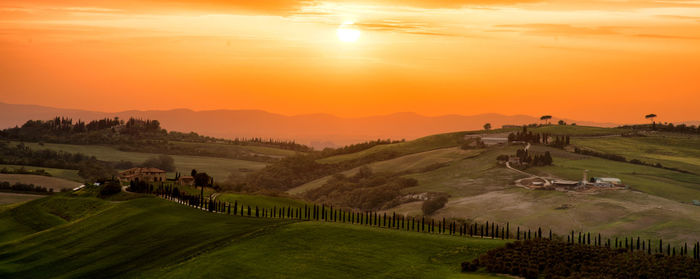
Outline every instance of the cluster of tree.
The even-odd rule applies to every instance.
[[[636,130],[643,131],[660,131],[680,133],[695,134],[700,134],[700,126],[680,124],[679,125],[675,125],[671,123],[661,124],[663,123],[653,123],[651,124],[625,125],[618,127],[620,128]]]
[[[19,182],[12,184],[9,182],[0,182],[0,191],[24,192],[47,193],[53,193],[53,189],[40,186],[32,184],[19,183]]]
[[[444,193],[430,193],[427,200],[424,201],[422,205],[422,212],[426,215],[431,215],[438,210],[444,207],[448,200],[448,195]]]
[[[691,172],[684,170],[676,168],[663,166],[661,163],[651,163],[642,161],[638,159],[627,160],[626,157],[620,155],[608,153],[603,153],[591,150],[574,147],[574,152],[579,154],[598,157],[610,160],[622,162],[628,162],[634,164],[647,166],[665,169],[685,173],[691,173]]]
[[[545,133],[533,133],[526,128],[529,126],[523,126],[521,131],[514,133],[510,133],[508,136],[508,141],[511,142],[517,141],[522,142],[526,142],[534,144],[544,144],[562,148],[563,147],[570,144],[570,136],[561,136],[553,135]],[[550,138],[554,138],[553,142]]]
[[[5,174],[28,174],[35,175],[48,176],[52,176],[51,174],[47,172],[43,169],[36,169],[32,170],[30,169],[26,169],[22,166],[23,167],[10,169],[4,167],[0,169],[0,173]]]
[[[328,203],[363,210],[376,210],[390,208],[402,203],[402,199],[403,195],[400,190],[410,187],[416,186],[418,183],[416,179],[399,177],[396,173],[374,173],[368,166],[362,166],[355,175],[348,177],[340,173],[336,174],[321,187],[307,191],[305,194],[306,199],[322,203]]]
[[[483,266],[488,272],[514,275],[526,278],[697,278],[700,273],[700,261],[698,261],[698,243],[693,247],[693,257],[688,256],[687,246],[680,248],[678,255],[664,255],[660,253],[651,253],[650,244],[648,249],[642,249],[637,241],[637,250],[622,247],[617,248],[601,245],[586,245],[541,238],[507,243],[505,247],[492,250],[471,262],[462,263],[462,271],[475,271]],[[630,242],[627,247],[635,247],[634,243]]]
[[[545,166],[552,165],[553,159],[550,152],[548,150],[542,154],[532,154],[527,150],[523,149],[519,149],[516,151],[516,155],[522,163],[526,163],[530,166]]]
[[[319,157],[328,157],[338,155],[354,153],[369,149],[375,146],[405,142],[405,139],[400,140],[394,140],[388,139],[384,140],[380,139],[376,139],[378,140],[354,144],[338,148],[326,148],[320,152]]]
[[[311,152],[312,148],[304,145],[298,144],[293,141],[257,138],[237,138],[233,140],[220,139],[204,136],[194,133],[169,132],[161,128],[159,120],[146,120],[131,118],[126,121],[122,120],[117,117],[91,121],[87,123],[80,120],[74,121],[69,118],[57,117],[50,120],[28,120],[23,126],[0,130],[0,139],[23,141],[80,144],[108,144],[123,145],[122,148],[133,149],[141,147],[151,150],[156,149],[170,141],[181,141],[207,143],[220,143],[240,145],[251,145],[266,146],[303,152]],[[191,150],[183,146],[170,147],[171,151],[186,152]]]
[[[14,147],[5,142],[0,142],[0,164],[6,164],[23,165],[45,167],[67,169],[80,169],[83,164],[90,164],[105,163],[98,160],[93,156],[88,156],[81,153],[72,153],[60,151],[56,151],[47,149],[37,150],[33,150],[21,142]]]

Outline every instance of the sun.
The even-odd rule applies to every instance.
[[[361,34],[362,33],[358,30],[351,27],[353,23],[349,22],[351,23],[343,23],[336,31],[338,39],[343,42],[356,42],[359,38]]]

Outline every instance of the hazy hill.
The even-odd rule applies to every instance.
[[[117,116],[121,118],[138,117],[159,120],[165,129],[180,131],[193,131],[205,135],[230,138],[235,137],[260,137],[282,139],[292,139],[304,144],[310,144],[317,148],[338,145],[342,145],[379,138],[405,139],[409,140],[428,135],[453,131],[474,130],[481,129],[484,123],[490,122],[494,128],[507,124],[522,124],[539,122],[539,118],[525,115],[482,114],[476,115],[449,115],[430,117],[408,112],[357,118],[344,118],[326,114],[313,114],[288,116],[257,110],[224,110],[194,111],[186,109],[139,111],[134,110],[110,113],[85,110],[63,109],[31,105],[21,105],[0,103],[0,129],[22,124],[30,119],[50,119],[56,116],[62,116],[85,120],[92,120],[100,118]],[[570,123],[575,121],[579,124],[610,127],[617,125],[613,123],[594,123],[568,120],[564,120]],[[558,121],[557,117],[552,121]]]

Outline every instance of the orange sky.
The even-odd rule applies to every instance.
[[[700,120],[700,0],[593,0],[455,0],[306,1],[284,0],[240,1],[151,0],[99,1],[6,0],[0,3],[0,102],[30,104],[107,111],[135,109],[259,109],[285,114],[327,113],[351,117],[409,111],[426,115],[496,113],[537,115],[546,114],[580,120],[626,122],[645,122],[643,114],[656,113],[661,121]],[[342,42],[335,34],[340,25],[349,22],[362,33],[356,42]]]

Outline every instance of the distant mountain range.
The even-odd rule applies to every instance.
[[[488,122],[496,129],[504,125],[519,125],[539,122],[539,117],[524,115],[509,115],[495,114],[426,116],[408,112],[357,118],[344,118],[326,114],[312,114],[288,116],[257,110],[223,110],[193,111],[188,109],[156,110],[138,111],[134,110],[110,113],[84,110],[66,109],[38,106],[0,103],[0,129],[21,125],[28,120],[47,120],[59,116],[87,121],[107,117],[157,119],[165,129],[184,132],[193,131],[204,135],[227,138],[244,137],[258,137],[293,140],[319,148],[339,146],[374,139],[412,139],[433,134],[456,131],[483,129],[483,125]],[[615,123],[600,123],[561,119],[569,123],[584,125],[610,127],[619,125]],[[560,118],[554,117],[551,121],[556,123]]]

